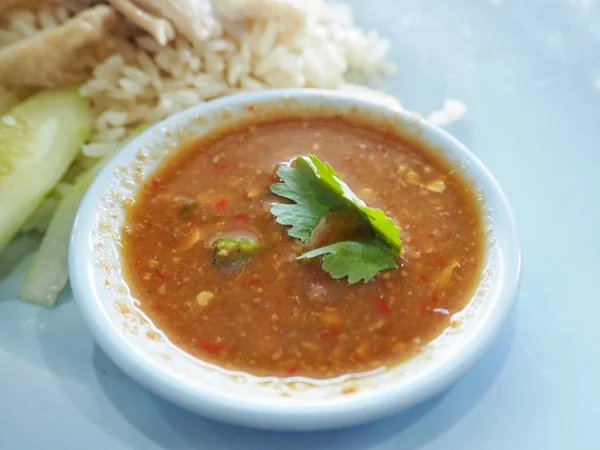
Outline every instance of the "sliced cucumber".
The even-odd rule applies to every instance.
[[[110,157],[106,157],[80,176],[69,192],[61,201],[52,217],[40,247],[33,261],[22,282],[20,296],[23,301],[45,306],[51,306],[55,304],[58,296],[67,283],[68,279],[68,250],[71,230],[79,205],[89,186],[110,159]],[[131,134],[131,140],[148,126],[140,126]]]
[[[31,266],[23,279],[20,296],[23,301],[40,305],[51,306],[55,304],[58,295],[65,286],[68,280],[68,249],[71,230],[79,205],[89,186],[109,159],[105,158],[82,175],[59,205],[53,216],[40,247]]]
[[[8,114],[0,117],[0,248],[9,242],[29,216],[63,175],[90,134],[92,121],[90,107],[88,101],[79,95],[76,86],[37,93],[10,110]]]

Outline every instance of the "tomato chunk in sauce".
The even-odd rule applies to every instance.
[[[451,316],[468,304],[481,277],[484,243],[481,213],[473,189],[442,162],[435,159],[428,150],[392,134],[339,118],[327,119],[265,121],[221,131],[189,145],[167,161],[143,187],[135,203],[129,208],[123,238],[126,278],[143,311],[174,344],[201,359],[228,369],[264,376],[327,378],[373,370],[407,360],[451,325]],[[381,272],[368,282],[349,285],[346,279],[335,280],[320,268],[320,260],[296,260],[308,248],[288,235],[288,229],[276,223],[269,211],[271,203],[283,201],[269,191],[279,164],[309,152],[332,165],[356,193],[371,206],[383,209],[401,228],[404,247],[398,268]]]

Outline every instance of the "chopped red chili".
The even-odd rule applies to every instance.
[[[378,145],[378,150],[381,155],[385,156],[388,152],[389,150],[385,147],[381,145]]]
[[[199,344],[201,348],[205,351],[209,353],[216,353],[220,351],[224,348],[224,344],[214,342],[206,341],[204,342],[200,342]]]
[[[288,375],[292,375],[296,373],[298,369],[296,368],[289,368],[285,370]]]
[[[234,221],[241,223],[247,223],[248,219],[248,216],[245,214],[237,214],[233,216]]]
[[[157,268],[154,272],[156,276],[160,279],[165,279],[166,277],[166,276],[163,272],[158,269]]]
[[[338,336],[340,331],[330,328],[323,333],[321,335],[322,338],[333,338]]]
[[[230,165],[222,163],[216,163],[215,165],[214,163],[213,169],[217,172],[222,172],[228,170],[230,167]]]
[[[258,277],[254,276],[255,277],[250,277],[248,280],[248,284],[254,286],[256,286],[260,284],[260,280]]]
[[[155,177],[155,178],[152,179],[152,183],[153,187],[159,189],[163,187],[163,180],[164,179]]]
[[[376,301],[376,306],[381,313],[386,314],[390,314],[392,311],[389,305],[384,301],[382,297],[379,297]]]
[[[227,205],[228,204],[227,200],[223,199],[220,199],[220,200],[216,202],[215,207],[220,210],[224,209]]]

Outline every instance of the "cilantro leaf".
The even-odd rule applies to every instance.
[[[294,165],[286,164],[280,166],[277,173],[283,182],[273,184],[270,188],[272,192],[293,202],[287,204],[275,203],[271,205],[271,212],[279,224],[292,227],[287,234],[305,242],[311,239],[315,229],[324,218],[334,211],[350,208],[363,221],[370,225],[375,237],[369,240],[348,240],[318,248],[301,255],[298,259],[322,257],[322,268],[335,279],[347,277],[350,284],[363,280],[368,281],[379,271],[398,267],[395,257],[400,255],[402,244],[399,236],[400,228],[379,209],[368,207],[350,188],[330,165],[321,161],[314,155],[296,157]]]
[[[340,200],[356,210],[363,218],[367,220],[373,229],[393,250],[396,256],[400,255],[402,244],[399,236],[400,228],[380,209],[368,207],[364,201],[357,196],[343,180],[340,174],[333,169],[331,165],[322,161],[314,155],[300,156],[296,161],[297,167],[309,167],[322,185]]]
[[[398,266],[390,247],[378,239],[374,239],[367,241],[345,241],[319,248],[308,252],[300,256],[298,259],[307,259],[322,256],[322,268],[326,271],[335,279],[339,279],[347,276],[349,284],[353,284],[362,280],[367,281],[371,279],[378,272],[386,269],[397,268]]]
[[[286,226],[293,226],[289,231],[289,235],[304,242],[310,239],[312,233],[320,220],[330,212],[344,206],[344,203],[337,198],[316,180],[309,166],[298,161],[297,166],[281,165],[276,173],[283,182],[271,185],[270,189],[275,194],[296,202],[292,204],[273,203],[270,211],[276,218],[277,223]]]

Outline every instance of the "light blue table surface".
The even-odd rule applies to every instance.
[[[0,446],[1,450],[39,449],[144,449],[314,449],[422,449],[441,450],[600,449],[600,80],[600,20],[600,4],[594,0],[353,0],[358,23],[366,27],[375,27],[393,42],[392,56],[399,62],[399,76],[384,83],[385,88],[398,96],[406,107],[425,113],[438,107],[445,96],[463,99],[470,107],[466,119],[448,129],[471,148],[495,174],[513,206],[522,243],[524,268],[520,300],[499,340],[482,360],[448,392],[410,411],[375,423],[347,430],[304,434],[264,432],[233,427],[197,417],[154,396],[124,375],[94,343],[69,292],[55,309],[45,310],[14,301],[20,276],[0,283]]]

